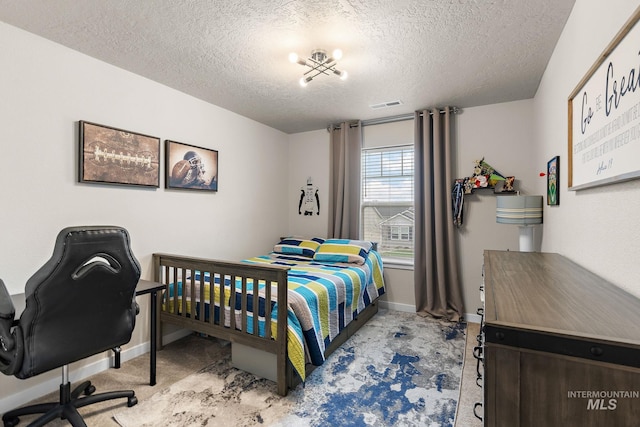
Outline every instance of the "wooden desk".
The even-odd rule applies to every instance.
[[[640,413],[640,300],[635,297],[558,254],[484,251],[484,291],[485,295],[484,322],[484,422],[486,426],[524,427],[535,426],[593,427],[637,425]]]
[[[156,282],[140,279],[136,287],[136,296],[147,294],[150,294],[151,303],[150,308],[150,385],[153,386],[156,384],[156,354],[157,348],[158,302],[159,291],[161,291],[166,287],[163,284]],[[120,368],[121,363],[120,356],[120,348],[114,349],[115,357],[114,366],[116,369]]]

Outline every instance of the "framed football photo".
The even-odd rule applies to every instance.
[[[79,125],[80,147],[78,180],[82,183],[114,184],[152,187],[159,187],[159,178],[160,138],[88,122],[80,120]]]
[[[218,188],[218,151],[169,140],[165,140],[166,148],[165,154],[166,164],[166,172],[165,187],[171,189],[185,189],[217,192]]]

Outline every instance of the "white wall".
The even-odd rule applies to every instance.
[[[289,234],[307,237],[328,237],[328,215],[327,210],[329,195],[329,159],[330,153],[329,134],[326,129],[319,130],[290,135],[289,164],[289,182],[287,196],[288,203],[286,207],[289,221]],[[307,216],[298,213],[301,190],[306,187],[308,177],[312,178],[313,186],[317,188],[320,201],[319,215]]]
[[[130,232],[133,250],[143,269],[142,278],[151,278],[151,256],[153,252],[166,252],[234,260],[268,252],[279,236],[288,231],[289,198],[282,189],[288,187],[289,143],[286,134],[10,26],[0,22],[0,130],[0,155],[2,162],[0,169],[0,224],[2,236],[0,246],[0,275],[13,295],[22,293],[26,281],[51,255],[57,233],[67,225],[112,224],[125,226]],[[78,120],[85,120],[159,137],[168,139],[219,150],[219,191],[215,193],[83,184],[77,183]],[[45,392],[57,390],[58,370],[48,375],[24,381],[0,375],[0,412],[36,397],[37,390],[26,391],[50,377],[54,383]],[[148,298],[140,298],[142,308],[132,340],[124,350],[148,341]],[[74,366],[70,379],[76,382],[78,369],[105,358],[100,356]],[[165,182],[161,171],[161,188]]]
[[[588,269],[640,297],[640,262],[640,227],[637,222],[640,209],[640,180],[577,191],[568,191],[568,144],[567,101],[569,95],[639,5],[637,1],[621,0],[612,0],[605,2],[577,0],[573,10],[549,63],[534,101],[536,163],[542,167],[555,155],[560,155],[560,206],[545,207],[542,249],[549,252],[556,252],[566,256]],[[540,182],[537,188],[544,195],[546,183]]]
[[[535,149],[533,142],[532,99],[465,109],[456,118],[457,165],[458,177],[472,176],[475,160],[483,159],[503,175],[516,177],[515,189],[527,195],[545,194],[535,191],[538,181],[545,180],[539,176],[539,172],[544,170],[546,165],[540,165],[533,161]],[[483,251],[487,249],[504,250],[519,250],[518,227],[496,223],[496,194],[490,189],[480,189],[464,197],[464,215],[462,227],[457,229],[465,312],[474,314],[480,305],[479,288],[482,278]],[[535,230],[538,235],[543,232],[539,225]]]

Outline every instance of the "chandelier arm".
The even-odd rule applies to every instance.
[[[314,66],[324,66],[322,65],[329,66],[333,66],[337,65],[337,61],[336,61],[332,58],[328,58],[324,61],[322,62],[316,61],[316,60],[312,58],[308,58],[307,61],[309,61],[316,65]],[[308,62],[306,65],[311,67],[311,64],[310,66]]]
[[[305,75],[302,76],[306,76],[314,72],[313,77],[315,77],[321,74],[327,75],[331,75],[332,73],[327,72],[327,70],[326,69],[322,70],[314,69],[315,70],[310,70],[303,74]]]
[[[328,75],[328,73],[323,72],[316,70],[315,74],[313,74],[310,76],[308,76],[312,79],[322,74]],[[313,71],[314,70],[311,70],[306,73],[305,72],[305,76],[309,73]]]
[[[333,62],[334,63],[316,63],[318,64],[314,66],[306,65],[310,67],[310,70],[307,71],[303,74],[306,75],[315,71],[319,72],[315,75],[323,74],[328,75],[331,74],[326,71],[335,72],[336,67],[337,63]]]
[[[307,71],[303,74],[303,76],[307,76],[308,74],[315,73],[313,76],[314,77],[321,74],[330,75],[329,71],[333,72],[336,69],[334,68],[331,69],[327,68],[322,69],[314,68]]]

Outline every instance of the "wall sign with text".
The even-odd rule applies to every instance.
[[[640,18],[640,6],[608,46],[570,95],[568,101],[569,132],[568,163],[568,185],[570,190],[576,190],[640,178],[640,25],[636,25]]]

